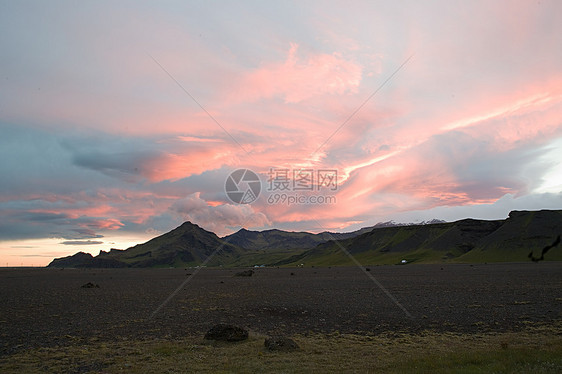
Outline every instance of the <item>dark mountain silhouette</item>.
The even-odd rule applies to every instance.
[[[434,220],[415,224],[397,223],[393,221],[380,222],[373,226],[369,227],[365,227],[352,232],[342,233],[336,233],[327,231],[316,234],[305,232],[292,232],[275,229],[262,231],[251,231],[243,228],[237,232],[222,238],[233,244],[248,250],[264,250],[268,251],[275,250],[283,250],[310,249],[320,244],[333,240],[343,240],[352,238],[371,231],[375,229],[403,226],[413,226],[440,223],[445,223],[445,221]]]
[[[127,267],[126,263],[110,258],[106,258],[94,257],[88,253],[80,252],[76,254],[71,256],[70,256],[53,260],[49,265],[49,267],[73,267],[96,268],[116,268]]]
[[[367,227],[356,231],[347,233],[336,233],[324,232],[316,234],[305,232],[291,232],[274,229],[262,231],[252,231],[245,229],[241,229],[237,232],[222,238],[233,244],[248,250],[265,250],[302,249],[309,249],[333,239],[339,240],[351,238],[366,232],[372,231],[373,227]]]
[[[449,223],[434,220],[420,224],[404,226],[390,222],[382,223],[350,233],[324,233],[290,232],[280,230],[252,231],[244,229],[223,238],[196,225],[188,222],[169,232],[144,243],[125,250],[111,250],[94,257],[84,252],[52,261],[49,267],[178,267],[200,265],[214,252],[208,266],[291,265],[349,265],[353,263],[346,252],[350,253],[363,264],[382,264],[422,262],[495,262],[528,261],[530,252],[542,250],[541,258],[559,243],[551,241],[562,231],[562,211],[542,210],[538,211],[512,211],[507,219],[494,221],[467,219]],[[550,252],[548,260],[562,260],[562,252]]]
[[[48,267],[118,267],[117,265],[124,267],[178,267],[203,263],[207,257],[220,248],[216,256],[210,261],[208,265],[220,265],[232,262],[232,260],[240,255],[241,248],[233,245],[221,239],[213,233],[205,230],[190,222],[186,222],[177,228],[167,233],[157,237],[143,244],[137,245],[126,250],[112,250],[108,252],[101,251],[99,255],[95,257],[85,253],[54,260]],[[104,266],[105,263],[114,265],[112,266]]]

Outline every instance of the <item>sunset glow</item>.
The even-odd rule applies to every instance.
[[[349,231],[385,221],[417,222],[430,219],[503,218],[514,209],[562,209],[562,50],[560,46],[562,3],[558,1],[524,2],[500,1],[373,2],[369,1],[243,2],[97,2],[4,2],[0,7],[0,173],[0,266],[46,265],[55,257],[131,246],[170,230],[187,220],[222,236],[244,228],[259,230],[274,228],[299,231]],[[294,170],[337,171],[337,186],[311,190],[320,197],[335,196],[334,203],[270,203],[267,174],[280,169]],[[232,171],[245,167],[259,174],[263,187],[259,198],[251,204],[234,204],[225,193],[225,180]]]

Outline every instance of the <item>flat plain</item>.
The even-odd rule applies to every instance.
[[[248,328],[253,336],[281,335],[306,337],[343,335],[367,337],[412,336],[458,334],[465,336],[480,334],[516,334],[531,327],[538,327],[559,336],[562,317],[562,263],[558,262],[487,264],[444,264],[369,266],[365,271],[358,267],[304,268],[257,268],[251,277],[235,276],[242,269],[82,269],[0,268],[0,357],[6,360],[29,351],[130,342],[176,341],[190,337],[202,337],[209,328],[219,322],[236,324]],[[164,301],[182,284],[181,289],[163,306]],[[89,282],[100,287],[83,288]]]

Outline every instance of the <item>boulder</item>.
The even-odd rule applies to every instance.
[[[277,336],[275,337],[271,337],[264,340],[264,345],[268,350],[273,351],[285,351],[283,352],[293,351],[299,349],[299,347],[295,341],[289,338],[281,336]]]
[[[214,326],[205,334],[204,338],[208,340],[226,341],[231,342],[242,341],[248,339],[248,331],[238,326],[227,324],[222,324],[222,323]]]

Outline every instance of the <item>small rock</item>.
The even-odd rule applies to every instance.
[[[95,284],[91,282],[89,282],[81,286],[81,288],[100,288],[98,284]]]
[[[299,349],[299,347],[296,342],[289,338],[281,336],[266,338],[264,342],[264,346],[271,351],[282,351],[286,352],[293,351]]]
[[[244,270],[246,271],[242,271],[235,274],[235,276],[240,276],[251,277],[254,273],[254,271],[252,270]]]
[[[238,326],[227,324],[222,324],[222,323],[214,326],[205,334],[204,338],[208,340],[226,341],[230,342],[241,341],[248,339],[248,331]]]

